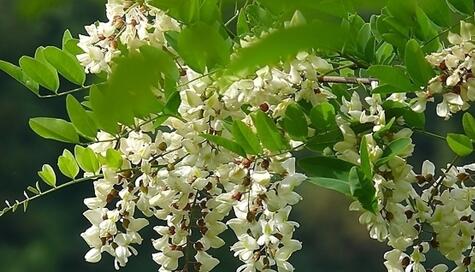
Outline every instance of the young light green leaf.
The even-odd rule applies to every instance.
[[[304,112],[298,104],[294,103],[288,105],[282,122],[283,126],[288,134],[294,139],[299,140],[306,138],[308,135],[308,126],[306,117]]]
[[[287,28],[275,31],[261,39],[252,45],[248,47],[241,49],[231,63],[229,67],[228,74],[232,74],[245,72],[249,70],[254,70],[263,65],[269,65],[277,62],[282,58],[295,54],[303,50],[311,48],[328,49],[339,50],[344,45],[345,33],[339,24],[328,21],[316,21],[309,24]],[[339,32],[339,36],[334,34]]]
[[[232,127],[232,132],[234,140],[243,148],[246,153],[252,155],[256,155],[260,153],[262,149],[260,142],[256,134],[252,130],[252,129],[243,122],[239,120],[234,120]]]
[[[412,39],[407,42],[405,50],[405,63],[409,74],[413,80],[418,86],[422,87],[427,85],[430,79],[432,79],[435,75],[435,73],[430,65],[425,58],[425,55],[422,50],[419,44],[416,40]]]
[[[79,142],[79,137],[73,125],[65,120],[52,118],[42,117],[37,117],[29,120],[29,126],[35,133],[44,138],[69,143],[75,143]]]
[[[57,72],[53,68],[46,64],[40,61],[33,58],[27,56],[23,56],[19,61],[21,69],[23,70],[26,75],[36,82],[37,82],[42,86],[56,93],[59,88],[59,78]]]
[[[461,134],[448,133],[446,139],[448,144],[452,151],[456,154],[461,157],[470,155],[473,151],[473,145],[471,139],[465,135]]]
[[[109,78],[107,84],[96,85],[91,88],[89,100],[97,122],[101,129],[111,133],[117,132],[118,123],[126,125],[133,125],[135,118],[148,118],[151,113],[158,114],[162,112],[165,102],[164,100],[176,96],[176,83],[180,77],[179,72],[173,59],[165,52],[159,48],[147,45],[143,45],[139,51],[135,50],[126,56],[115,59],[115,66],[112,73]],[[165,90],[165,97],[160,98],[154,93],[156,89]]]
[[[273,120],[263,112],[259,110],[251,114],[251,117],[256,128],[259,137],[262,141],[263,146],[273,152],[281,151],[288,147],[288,142],[280,132]]]
[[[76,56],[84,53],[83,49],[82,49],[78,46],[79,40],[77,39],[72,39],[67,41],[63,48],[64,51],[69,53],[73,55],[74,56]]]
[[[74,156],[69,150],[65,149],[62,154],[58,159],[58,160],[57,164],[62,174],[72,179],[76,178],[79,172],[79,167],[74,157]]]
[[[40,191],[37,191],[39,190],[31,186],[28,186],[27,189],[28,191],[36,195],[40,194]]]
[[[41,171],[38,172],[39,177],[47,184],[52,187],[56,187],[56,175],[52,167],[48,164],[44,164]]]
[[[77,162],[81,168],[82,169],[86,172],[93,173],[97,173],[100,167],[99,161],[96,154],[95,154],[93,150],[88,147],[85,148],[80,146],[76,146],[75,149],[75,157]]]
[[[66,99],[66,103],[68,115],[75,128],[82,134],[87,137],[92,138],[96,136],[98,128],[94,121],[75,97],[69,94]]]
[[[86,75],[84,69],[79,62],[76,57],[68,52],[52,46],[48,46],[43,50],[46,60],[65,78],[71,82],[81,86],[83,85],[86,79]]]
[[[473,140],[475,140],[475,119],[472,114],[471,114],[467,112],[463,116],[462,122],[465,134]]]
[[[246,156],[246,152],[244,150],[240,145],[233,141],[223,137],[214,135],[206,134],[202,134],[201,136],[209,141],[214,143],[231,151],[239,155],[244,157]]]
[[[197,20],[200,16],[199,11],[200,13],[200,8],[204,1],[196,0],[147,0],[147,3],[160,9],[168,12],[168,15],[185,23],[188,24]]]
[[[69,29],[66,29],[63,34],[62,41],[62,49],[65,50],[66,50],[66,46],[67,42],[73,39],[73,37]]]
[[[106,165],[112,168],[113,169],[119,169],[121,168],[123,163],[123,159],[121,154],[122,153],[114,149],[108,149],[106,153]]]
[[[21,70],[21,68],[15,65],[5,61],[0,60],[0,70],[3,71],[16,80],[22,84],[30,90],[37,95],[39,95],[39,85],[38,83],[34,81]]]

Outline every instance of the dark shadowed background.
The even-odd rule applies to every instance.
[[[27,215],[20,211],[0,218],[0,272],[55,272],[114,271],[112,259],[106,256],[99,264],[88,264],[82,259],[88,248],[79,235],[89,226],[82,214],[85,208],[81,200],[94,194],[91,183],[84,183],[31,203]],[[358,215],[348,211],[348,201],[336,193],[320,189],[311,185],[304,185],[299,189],[305,200],[297,205],[291,217],[302,224],[296,234],[297,238],[304,242],[304,249],[294,255],[292,262],[298,272],[349,271],[384,271],[383,261],[384,245],[369,239],[365,227],[358,224]],[[64,98],[41,100],[6,75],[0,72],[0,200],[21,198],[23,190],[37,180],[36,173],[43,163],[55,164],[58,156],[66,146],[34,136],[27,124],[29,118],[39,116],[57,117],[65,114]],[[0,59],[15,63],[23,55],[33,55],[36,48],[42,45],[59,45],[63,31],[68,27],[74,35],[85,32],[83,26],[105,17],[104,0],[0,0]],[[149,240],[156,237],[151,230],[144,234],[144,244],[140,249],[141,254],[130,259],[129,265],[121,271],[157,271],[158,267],[151,259],[152,249]],[[441,163],[447,156],[447,149],[435,147],[420,139],[418,161],[428,158]],[[214,254],[223,256],[222,263],[216,271],[234,271],[239,264],[232,257],[229,250],[230,243]],[[67,90],[68,85],[62,85],[63,90]],[[431,127],[440,132],[441,128]]]

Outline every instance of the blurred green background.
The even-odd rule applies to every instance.
[[[55,272],[114,271],[112,259],[106,256],[99,264],[88,264],[82,259],[88,247],[78,235],[89,226],[82,214],[86,207],[82,203],[83,198],[93,195],[92,184],[84,183],[31,203],[27,215],[20,211],[0,218],[0,272]],[[349,271],[384,271],[383,261],[384,245],[370,239],[365,228],[358,223],[358,215],[348,211],[348,201],[338,194],[309,185],[304,185],[299,189],[304,199],[293,211],[292,218],[301,223],[295,237],[304,242],[304,249],[294,255],[292,262],[298,272]],[[37,116],[65,116],[64,98],[40,100],[5,74],[0,73],[0,179],[1,185],[0,200],[21,198],[23,189],[37,181],[36,173],[43,163],[56,164],[56,158],[66,146],[39,138],[32,133],[27,124],[29,118]],[[23,55],[33,55],[36,48],[42,45],[59,45],[63,31],[68,28],[75,34],[84,33],[83,26],[105,18],[104,0],[0,0],[0,59],[15,63]],[[151,231],[144,233],[144,243],[140,250],[141,254],[130,259],[129,265],[120,271],[155,271],[159,269],[152,260],[151,255],[154,251],[149,241],[157,236]],[[418,149],[423,156],[414,161],[430,158],[441,163],[448,151],[445,147],[438,149],[421,138]],[[214,254],[223,256],[222,263],[216,271],[234,271],[239,264],[229,253],[231,242]],[[431,127],[438,131],[442,128]]]

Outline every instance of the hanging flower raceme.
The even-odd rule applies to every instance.
[[[475,27],[462,21],[460,34],[449,33],[450,47],[420,58],[431,69],[438,70],[438,75],[414,87],[412,80],[403,87],[413,88],[414,94],[399,92],[388,94],[383,91],[393,86],[374,78],[332,77],[346,69],[358,68],[361,75],[367,67],[351,57],[338,68],[333,63],[345,58],[345,52],[327,55],[324,50],[303,51],[283,60],[232,76],[220,71],[207,71],[210,63],[225,66],[226,62],[201,49],[199,61],[190,61],[190,52],[180,47],[195,35],[216,30],[219,46],[236,49],[230,58],[239,58],[239,54],[275,33],[274,26],[258,26],[246,35],[238,35],[235,41],[221,39],[219,32],[225,31],[192,20],[195,12],[183,15],[171,5],[150,1],[109,0],[106,6],[107,21],[86,26],[87,35],[80,35],[77,45],[82,52],[76,55],[81,71],[112,80],[128,75],[115,73],[139,68],[147,61],[152,61],[157,70],[148,67],[140,71],[152,78],[153,83],[129,87],[127,80],[107,85],[108,81],[93,86],[85,105],[92,115],[73,97],[68,97],[68,113],[75,109],[85,117],[93,116],[107,95],[129,95],[125,98],[112,96],[110,103],[118,107],[141,102],[125,113],[107,112],[107,117],[98,120],[102,130],[94,129],[92,135],[84,127],[96,125],[93,119],[72,129],[91,141],[75,148],[75,155],[66,150],[57,162],[61,172],[72,179],[71,184],[85,180],[93,180],[94,193],[83,201],[87,209],[83,214],[91,225],[80,235],[90,248],[85,254],[85,261],[97,264],[105,253],[114,257],[114,267],[119,270],[136,254],[143,241],[141,233],[148,226],[155,231],[153,260],[161,271],[218,271],[220,261],[212,255],[215,249],[226,248],[241,262],[237,272],[271,271],[290,272],[295,270],[290,257],[303,246],[293,235],[300,224],[292,219],[292,208],[302,200],[297,188],[306,180],[350,196],[353,201],[349,208],[360,213],[359,222],[367,227],[369,236],[392,247],[384,256],[384,266],[391,272],[448,271],[448,266],[427,264],[426,254],[437,251],[454,264],[454,272],[473,270],[475,233],[473,203],[475,196],[472,177],[475,165],[455,166],[456,160],[439,170],[429,159],[424,161],[420,170],[407,163],[414,151],[413,133],[422,131],[420,124],[428,102],[438,101],[436,113],[445,120],[460,111],[466,111],[475,99],[475,80],[472,73]],[[465,135],[448,135],[449,147],[463,155],[473,150],[472,139]],[[45,166],[38,175],[51,186],[56,187],[56,177],[51,167]],[[305,147],[319,156],[300,160],[300,166],[307,175],[297,172],[297,154]],[[283,27],[290,31],[304,24],[305,20],[299,11]],[[228,229],[235,234],[234,242],[223,241],[222,234]],[[129,55],[141,62],[120,66]],[[378,51],[379,59],[389,50],[384,43]],[[144,100],[137,94],[144,89],[152,89]],[[239,14],[239,32],[246,20]],[[16,209],[20,202],[13,205],[7,202],[7,210]],[[38,185],[29,191],[43,195]],[[80,168],[84,170],[83,178],[75,179]],[[118,92],[122,84],[133,90]],[[198,15],[206,19],[210,14],[199,11]],[[470,126],[475,120],[463,118]],[[386,60],[393,59],[392,50]]]

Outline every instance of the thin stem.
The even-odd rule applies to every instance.
[[[218,71],[213,71],[211,72],[210,72],[206,74],[201,75],[187,82],[183,83],[179,85],[178,84],[178,88],[183,87],[187,85],[203,78],[214,74]]]
[[[235,5],[234,15],[223,25],[226,27],[239,16],[238,6],[238,2],[236,0]]]
[[[436,39],[447,33],[452,29],[456,27],[461,23],[459,22],[457,22],[457,23],[450,26],[444,30],[439,33],[435,36],[429,40],[425,42],[422,46],[423,47],[427,45]],[[474,18],[474,14],[463,19],[464,21],[467,20]]]
[[[336,83],[353,84],[357,84],[370,85],[374,82],[378,82],[378,79],[374,78],[369,78],[353,77],[333,76],[322,76],[318,78],[319,83],[320,82],[329,83]]]
[[[343,69],[347,68],[351,68],[356,66],[356,64],[354,63],[350,63],[352,64],[348,64],[337,67],[323,74],[322,76],[326,76],[334,72],[337,72]]]
[[[52,188],[46,191],[41,192],[31,197],[27,198],[22,201],[16,203],[5,208],[1,211],[0,212],[0,216],[1,216],[19,206],[24,205],[29,202],[34,200],[66,187],[86,181],[96,180],[97,179],[105,177],[103,176],[105,175],[101,174],[99,175],[98,175],[72,180],[68,182]]]
[[[27,194],[25,199],[21,201],[17,201],[11,206],[7,201],[7,207],[0,211],[0,216],[2,216],[6,213],[17,208],[22,205],[26,207],[30,201],[32,201],[38,198],[42,197],[51,193],[70,186],[76,184],[83,183],[81,182],[96,180],[100,178],[104,178],[104,174],[99,174],[97,175],[91,176],[72,180],[70,181],[42,192],[37,189],[38,193],[31,197],[30,198]],[[154,157],[150,160],[152,161],[178,150],[183,147],[180,147],[160,154],[160,155]],[[140,166],[124,169],[116,171],[117,174],[140,169]],[[155,165],[151,167],[161,167]]]
[[[52,95],[38,95],[39,98],[51,98],[58,97],[74,93],[81,91],[87,90],[88,89],[92,87],[94,85],[89,85],[87,86],[83,86],[79,88],[73,89],[65,92],[59,93]],[[100,85],[105,83],[100,83],[96,85]]]
[[[438,188],[442,183],[443,180],[454,165],[459,158],[459,156],[455,156],[453,160],[451,162],[449,166],[439,178],[433,185],[432,187],[435,189],[439,189]],[[433,191],[427,203],[430,205],[432,201],[436,194],[436,193],[437,192]]]
[[[362,60],[360,60],[350,55],[348,55],[344,53],[340,53],[340,56],[345,59],[349,60],[355,63],[358,67],[367,69],[370,66],[371,65]]]
[[[433,137],[444,141],[446,140],[445,137],[442,136],[435,133],[430,132],[425,130],[419,129],[414,129],[414,131],[419,133]]]

